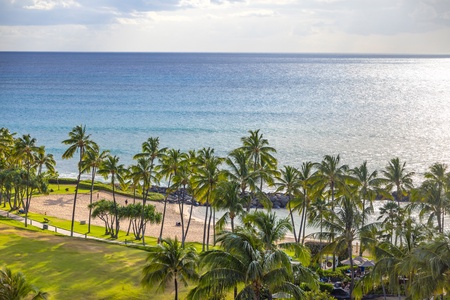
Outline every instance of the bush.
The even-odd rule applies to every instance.
[[[320,282],[319,284],[319,288],[321,292],[326,292],[330,293],[334,288],[334,285],[331,283],[326,283]]]
[[[309,300],[335,300],[335,298],[330,295],[329,294],[328,292],[316,291],[308,291],[306,292],[305,293],[305,297],[302,299]]]

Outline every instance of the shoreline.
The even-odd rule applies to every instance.
[[[34,197],[31,202],[30,211],[36,213],[56,217],[67,220],[71,220],[72,216],[73,202],[74,194],[52,194],[48,195]],[[177,238],[181,241],[181,226],[177,226],[176,223],[181,221],[178,204],[167,203],[164,229],[163,230],[163,238]],[[186,240],[188,242],[197,242],[202,243],[203,235],[204,221],[193,212],[191,222]],[[87,224],[89,213],[88,205],[90,201],[90,193],[78,194],[75,215],[75,222],[86,221]],[[147,224],[146,231],[146,236],[158,238],[161,224]],[[93,196],[93,202],[103,199],[112,200],[112,194],[104,191],[98,191]],[[126,200],[131,204],[132,198],[120,195],[116,195],[116,202],[124,206]],[[163,202],[150,201],[150,204],[154,205],[157,211],[162,213],[164,205]],[[91,218],[91,224],[104,227],[104,222],[97,218]],[[129,224],[129,220],[120,220],[120,229],[126,231]],[[292,233],[288,232],[282,242],[293,242],[294,238]],[[185,207],[184,217],[185,225],[189,217],[189,212],[190,206]],[[306,241],[313,241],[315,240],[307,237]],[[212,233],[209,240],[213,240]],[[135,201],[142,201],[140,198]],[[129,237],[133,237],[132,232]]]

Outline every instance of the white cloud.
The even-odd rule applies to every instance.
[[[25,9],[47,10],[51,10],[55,8],[69,8],[80,7],[80,4],[73,0],[32,0],[33,4],[24,6]]]
[[[92,51],[98,49],[114,51],[192,51],[323,52],[440,52],[450,51],[450,35],[444,35],[450,27],[450,0],[444,0],[236,0],[135,0],[131,1],[115,0],[0,0],[0,37],[2,41],[0,49],[35,50],[42,45],[49,50],[75,50]],[[414,46],[413,39],[427,43]]]

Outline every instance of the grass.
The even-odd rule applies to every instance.
[[[60,195],[74,194],[76,185],[74,184],[66,183],[57,185],[59,184],[50,183],[48,186],[48,190],[50,194],[62,194]],[[112,189],[110,185],[102,183],[96,182],[94,185],[94,194],[101,190],[112,193]],[[90,194],[91,183],[86,181],[81,181],[79,188],[78,193],[83,194]],[[157,193],[149,193],[148,200],[151,201],[160,201],[164,200],[164,195]],[[133,192],[127,191],[116,190],[116,194],[132,197],[134,196]],[[140,195],[137,192],[136,197],[139,199],[141,199]],[[34,196],[39,196],[43,194],[37,194]]]
[[[0,218],[0,268],[7,266],[16,272],[21,271],[31,283],[50,294],[49,299],[146,299],[173,299],[172,289],[169,287],[164,294],[157,293],[142,288],[140,284],[141,270],[145,262],[146,252],[135,248],[110,244],[98,241],[66,237],[30,226],[26,229],[22,223],[5,218]],[[185,298],[190,288],[180,287],[180,299]]]

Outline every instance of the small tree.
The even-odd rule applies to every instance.
[[[175,240],[169,239],[163,239],[159,245],[149,248],[149,254],[147,258],[147,263],[143,269],[143,277],[141,281],[142,285],[148,287],[153,287],[156,283],[157,287],[157,291],[164,291],[167,286],[173,282],[175,294],[174,299],[178,300],[178,283],[182,282],[186,287],[189,280],[197,280],[198,276],[196,270],[198,257],[195,248],[191,247],[182,247],[180,241],[179,243],[176,237]]]

